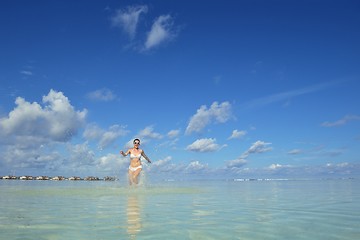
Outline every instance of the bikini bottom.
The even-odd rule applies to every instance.
[[[133,172],[134,172],[139,169],[142,169],[142,165],[138,165],[140,166],[134,167],[129,166],[129,170]]]

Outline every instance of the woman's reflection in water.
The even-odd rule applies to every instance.
[[[141,214],[140,209],[139,200],[137,195],[131,195],[128,197],[127,212],[127,221],[128,225],[127,226],[127,231],[130,237],[130,239],[136,239],[136,235],[141,231]]]

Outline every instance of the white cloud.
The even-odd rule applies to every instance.
[[[32,76],[33,74],[33,72],[26,70],[24,70],[20,72],[22,74],[28,76]]]
[[[99,89],[94,91],[87,94],[87,97],[92,100],[101,101],[110,101],[116,99],[116,95],[110,90],[106,88],[102,88],[104,89]]]
[[[192,116],[186,129],[186,134],[190,134],[193,132],[199,132],[212,122],[223,123],[227,121],[231,118],[232,115],[231,110],[231,104],[228,102],[224,102],[220,104],[217,103],[219,102],[214,102],[210,107],[209,109],[204,105],[199,108],[196,113],[196,114]]]
[[[158,160],[151,164],[153,165],[150,166],[160,167],[158,166],[165,165],[170,162],[172,158],[171,156],[167,156],[166,158]]]
[[[246,160],[242,158],[240,158],[233,160],[229,161],[226,163],[226,167],[231,169],[234,168],[240,168],[247,164],[247,161]]]
[[[51,141],[61,142],[65,142],[71,139],[73,135],[77,134],[79,128],[83,126],[87,112],[87,110],[80,111],[76,111],[66,96],[61,92],[51,90],[45,97],[44,95],[42,101],[44,106],[42,106],[36,102],[31,103],[20,97],[16,98],[15,102],[17,106],[8,114],[8,117],[0,118],[0,142],[9,142],[23,137],[28,140],[27,144],[32,145],[34,140],[39,143]],[[25,145],[26,143],[22,140]]]
[[[350,164],[347,162],[343,162],[341,163],[335,164],[331,163],[327,163],[326,166],[326,167],[331,168],[341,168],[348,167]]]
[[[251,147],[247,150],[238,158],[234,160],[228,161],[226,163],[225,167],[229,169],[233,169],[238,170],[247,164],[247,160],[246,160],[250,154],[253,154],[267,152],[272,150],[272,147],[266,147],[272,143],[266,143],[262,141],[255,141],[257,142],[253,143]]]
[[[292,149],[294,150],[290,150],[288,153],[288,154],[293,155],[297,155],[302,153],[303,151],[299,149]]]
[[[49,172],[52,175],[87,175],[91,172],[96,172],[97,159],[93,150],[89,146],[87,142],[84,143],[73,145],[69,143],[57,143],[23,149],[16,145],[7,147],[1,153],[1,158],[5,160],[6,165],[3,166],[8,169],[14,169],[24,173],[33,170],[35,175],[41,174],[46,176]]]
[[[42,151],[41,147],[23,148],[15,143],[14,145],[10,145],[3,149],[0,154],[0,158],[3,159],[3,165],[4,163],[12,168],[42,168],[47,167],[49,163],[53,163],[61,159],[61,155],[55,151],[51,152],[52,153]]]
[[[233,129],[232,135],[227,139],[239,139],[246,135],[247,133],[248,132],[241,130],[243,131],[240,131],[236,129],[234,131]]]
[[[205,138],[203,139],[199,139],[187,146],[186,150],[198,152],[211,152],[216,151],[227,145],[223,145],[222,147],[216,143],[216,139],[212,138]]]
[[[347,115],[345,116],[341,119],[337,121],[333,122],[323,122],[321,125],[321,126],[326,127],[332,127],[344,125],[351,121],[360,120],[360,116],[356,115]]]
[[[88,140],[93,140],[101,138],[101,137],[103,134],[104,130],[103,130],[95,124],[89,124],[86,128],[84,132],[83,133],[83,137]]]
[[[148,50],[153,48],[161,44],[174,38],[176,35],[173,29],[173,25],[174,25],[172,17],[169,15],[162,15],[157,18],[154,22],[152,26],[150,31],[148,33],[147,38],[145,44],[145,49]]]
[[[128,159],[121,157],[120,154],[108,154],[104,156],[101,156],[97,161],[97,167],[103,171],[114,171],[114,168],[116,171],[120,171],[126,169],[128,166]]]
[[[261,141],[256,141],[244,154],[243,152],[242,158],[245,158],[249,156],[247,155],[258,153],[262,153],[267,152],[272,150],[272,147],[266,147],[272,143],[268,143]]]
[[[275,94],[261,98],[255,99],[245,104],[245,107],[252,108],[265,106],[274,103],[274,102],[287,101],[292,98],[315,92],[320,91],[324,89],[335,85],[339,83],[340,82],[329,82],[315,85],[307,87],[300,89],[293,90],[276,94]]]
[[[69,155],[66,166],[69,167],[78,167],[83,165],[87,165],[94,166],[96,162],[96,158],[95,153],[89,146],[87,142],[84,142],[86,143],[71,145],[73,144],[68,144],[67,148]]]
[[[108,131],[104,132],[99,142],[99,146],[102,148],[103,148],[111,144],[118,138],[127,134],[127,131],[122,127],[118,125],[114,125],[110,127]]]
[[[138,24],[140,16],[143,13],[147,13],[148,9],[149,8],[145,5],[140,5],[142,6],[130,6],[127,8],[118,10],[115,15],[111,18],[111,21],[113,26],[121,28],[132,39],[135,37]]]
[[[161,172],[178,172],[179,170],[179,168],[183,168],[184,167],[179,164],[175,164],[171,162],[172,158],[171,156],[168,156],[163,159],[160,159],[153,162],[150,166],[150,167],[149,171],[158,173]]]
[[[3,159],[3,167],[7,169],[21,169],[21,171],[32,171],[35,169],[42,172],[47,171],[54,172],[62,169],[69,170],[69,165],[72,166],[77,163],[77,158],[70,157],[76,154],[78,148],[66,148],[66,144],[71,140],[84,125],[87,110],[76,111],[66,96],[61,92],[50,90],[48,95],[42,97],[42,104],[35,102],[28,102],[24,99],[20,97],[16,98],[16,106],[7,116],[0,119],[0,159]]]
[[[168,132],[167,135],[169,138],[173,138],[177,137],[180,133],[180,130],[172,130]]]
[[[153,173],[171,173],[173,177],[174,176],[179,174],[198,173],[202,171],[210,170],[207,164],[202,164],[201,162],[197,161],[193,161],[186,165],[186,164],[182,163],[178,163],[176,164],[172,162],[172,156],[168,156],[163,159],[158,159],[160,160],[155,161],[149,166],[149,170]]]
[[[100,128],[96,125],[95,124],[91,124],[89,125],[88,125],[83,134],[83,138],[90,140],[96,140],[98,141],[98,145],[101,149],[106,147],[113,143],[116,139],[122,136],[125,136],[128,132],[125,128],[124,126],[116,125],[114,125],[110,126],[108,130],[106,131]]]
[[[246,159],[239,158],[234,160],[228,161],[225,164],[225,168],[216,168],[218,169],[211,168],[206,164],[204,164],[199,161],[193,161],[187,164],[180,162],[175,164],[170,156],[166,157],[166,158],[155,161],[150,165],[148,170],[154,175],[163,173],[168,174],[169,177],[178,178],[183,178],[184,174],[188,174],[206,172],[207,179],[214,177],[236,178],[240,177],[251,178],[290,178],[288,179],[303,177],[320,177],[329,176],[327,177],[336,176],[358,176],[360,169],[360,164],[354,163],[335,163],[337,164],[330,163],[326,165],[314,166],[300,166],[284,165],[276,163],[270,164],[269,166],[260,168],[243,168],[247,163]]]
[[[278,164],[271,164],[268,168],[272,170],[278,169],[284,167],[282,165]]]
[[[333,176],[339,176],[337,175],[346,176],[350,176],[354,175],[359,176],[360,170],[360,164],[356,163],[341,162],[339,163],[328,163],[324,166],[318,166],[318,168],[314,167],[310,168],[308,168],[311,173],[328,175]]]
[[[148,126],[142,130],[141,129],[137,135],[136,135],[126,143],[125,148],[132,148],[133,146],[133,140],[136,138],[140,139],[141,143],[142,144],[146,143],[151,139],[162,139],[163,137],[160,133],[154,132],[154,127],[152,126]]]
[[[266,167],[262,168],[251,168],[235,169],[232,173],[239,174],[243,177],[258,178],[285,178],[292,179],[308,177],[311,178],[334,177],[355,177],[359,176],[360,170],[360,164],[356,163],[348,163],[344,162],[342,163],[336,163],[338,164],[329,163],[325,165],[301,166],[285,165],[274,163]]]
[[[197,172],[202,171],[208,169],[208,165],[207,164],[203,164],[198,161],[193,161],[188,164],[188,166],[186,166],[185,171],[188,172]]]
[[[179,28],[174,25],[174,21],[172,16],[168,14],[161,15],[156,18],[153,22],[149,31],[145,33],[138,35],[141,37],[136,37],[141,22],[141,16],[149,11],[147,5],[139,5],[137,6],[130,6],[126,8],[118,10],[115,15],[111,17],[112,26],[120,28],[128,35],[131,41],[130,45],[126,47],[132,47],[140,52],[145,52],[155,48],[163,44],[175,39],[179,32]]]
[[[149,126],[139,132],[138,136],[140,137],[138,138],[153,139],[160,139],[164,137],[159,133],[155,132],[154,133],[154,128],[153,126]]]

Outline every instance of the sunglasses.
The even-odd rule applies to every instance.
[[[140,145],[140,142],[134,142],[134,144],[136,144]]]

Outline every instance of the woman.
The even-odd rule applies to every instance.
[[[134,184],[138,184],[138,178],[142,168],[141,159],[140,161],[141,156],[145,158],[149,163],[151,163],[150,159],[146,156],[143,150],[139,148],[140,144],[140,140],[136,138],[133,142],[134,146],[134,147],[130,149],[125,153],[122,151],[119,152],[124,156],[128,156],[126,155],[130,154],[130,164],[128,172],[129,174],[129,181],[130,185]]]

